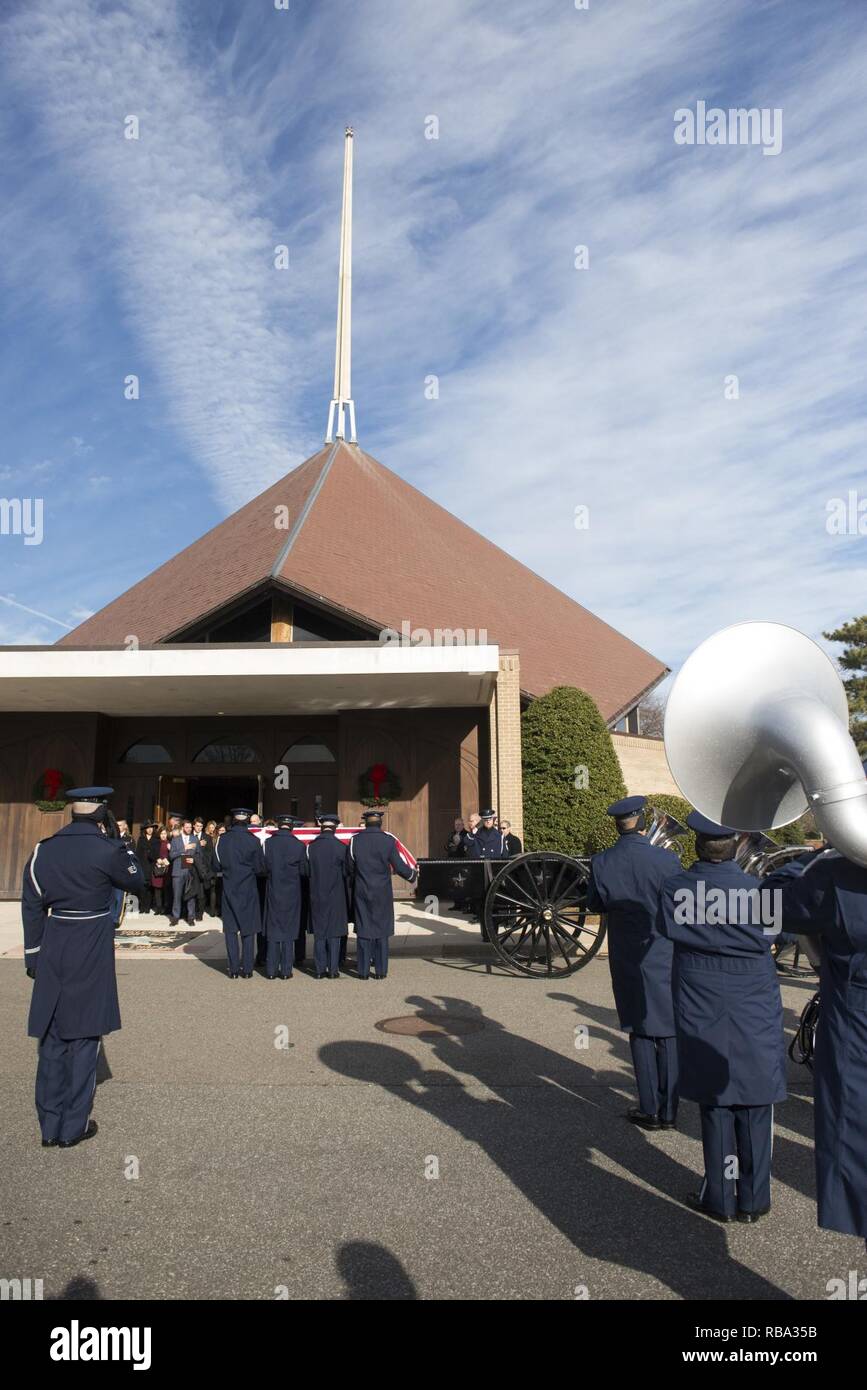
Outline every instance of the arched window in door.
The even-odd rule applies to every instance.
[[[172,754],[161,742],[143,738],[136,741],[128,747],[118,761],[122,763],[151,764],[169,763],[173,761]]]
[[[318,736],[311,735],[302,737],[286,748],[279,762],[289,768],[303,768],[310,763],[335,763],[335,758],[333,752]]]
[[[193,757],[193,763],[230,764],[261,763],[263,759],[261,753],[257,747],[244,738],[234,738],[230,736],[220,736],[203,746]]]

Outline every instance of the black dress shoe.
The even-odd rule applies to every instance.
[[[242,971],[239,977],[246,979],[251,979],[253,976],[253,972],[251,971],[246,972]]]
[[[329,978],[333,980],[340,979],[340,975],[339,971],[337,972],[329,972]]]
[[[323,979],[327,977],[321,973],[316,973],[314,978],[318,981]]]
[[[43,1138],[41,1142],[42,1147],[56,1147],[59,1143],[58,1139],[53,1139],[47,1140]]]
[[[281,972],[279,978],[286,980],[293,978],[293,973],[291,970],[287,972]]]
[[[747,1224],[753,1224],[770,1212],[770,1205],[752,1212],[739,1210],[737,1213],[737,1220],[742,1223]]]
[[[270,980],[274,980],[278,977],[274,974],[270,974],[266,972],[266,976],[265,977]]]
[[[626,1114],[626,1118],[632,1123],[646,1130],[658,1130],[663,1127],[656,1115],[649,1114],[636,1107],[629,1110]]]
[[[236,971],[227,970],[228,978],[232,979],[236,979],[239,977]]]
[[[84,1133],[76,1138],[71,1140],[57,1140],[57,1146],[64,1148],[68,1148],[76,1146],[80,1143],[95,1136],[98,1131],[98,1126],[95,1120],[90,1120]]]
[[[699,1193],[688,1193],[685,1200],[687,1206],[692,1210],[698,1213],[723,1223],[730,1223],[735,1220],[735,1216],[717,1212],[705,1206]]]
[[[677,1130],[677,1123],[673,1120],[670,1121],[663,1119],[660,1115],[659,1120],[660,1128],[664,1130]]]
[[[176,927],[179,923],[179,919],[175,918],[169,918],[169,927]]]
[[[362,975],[358,974],[357,977],[360,980],[364,981],[368,981],[370,977],[369,975]]]

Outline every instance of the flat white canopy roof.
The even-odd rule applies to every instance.
[[[137,650],[0,647],[0,712],[96,712],[112,715],[263,715],[328,713],[341,709],[488,706],[500,667],[498,646],[417,646],[333,643],[286,645],[170,645]]]

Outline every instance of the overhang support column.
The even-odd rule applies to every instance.
[[[511,821],[512,832],[523,840],[523,816],[521,748],[520,666],[517,652],[499,652],[499,670],[491,701],[489,722],[490,736],[491,802],[500,817]]]

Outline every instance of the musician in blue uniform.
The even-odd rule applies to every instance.
[[[71,803],[72,821],[36,846],[24,870],[21,896],[26,973],[35,980],[28,1022],[28,1034],[39,1039],[35,1098],[44,1147],[71,1147],[97,1133],[97,1123],[89,1119],[95,1088],[100,1037],[121,1027],[114,960],[115,891],[139,893],[145,888],[145,876],[132,848],[116,838],[116,826],[107,805],[112,787],[70,789],[65,798]]]
[[[784,1031],[779,981],[771,954],[774,931],[766,893],[759,894],[760,880],[743,872],[734,861],[737,831],[715,823],[694,811],[686,823],[696,834],[697,863],[664,882],[658,925],[674,944],[673,986],[682,1097],[700,1105],[705,1175],[701,1190],[686,1199],[693,1209],[721,1221],[754,1222],[769,1211],[773,1116],[773,1105],[786,1097]]]
[[[820,938],[820,1008],[814,1051],[815,1154],[819,1227],[867,1238],[867,869],[830,850],[813,857],[799,878],[780,870],[762,880],[765,889],[778,891],[784,929]]]
[[[672,851],[649,843],[646,837],[645,797],[632,795],[609,805],[606,813],[614,818],[619,838],[614,845],[592,857],[587,902],[588,911],[606,914],[608,955],[614,996],[621,1029],[628,1033],[640,1104],[626,1113],[629,1121],[649,1131],[676,1127],[678,1096],[678,1062],[672,994],[672,944],[657,928],[660,889],[665,879],[681,870],[680,858]]]
[[[372,961],[378,980],[385,979],[388,971],[389,939],[394,933],[394,907],[391,877],[393,872],[412,883],[418,874],[401,856],[395,837],[382,829],[382,812],[372,809],[363,813],[364,828],[350,842],[350,856],[352,867],[354,929],[358,939],[358,978],[368,980]]]
[[[218,837],[215,847],[215,855],[223,880],[222,918],[228,963],[227,972],[230,978],[252,978],[257,934],[261,931],[261,912],[258,881],[268,873],[260,840],[249,829],[253,812],[245,808],[233,808],[230,813],[231,822],[225,834]]]
[[[265,906],[266,974],[268,979],[292,977],[295,946],[302,922],[302,908],[303,886],[309,872],[306,848],[291,831],[301,822],[291,815],[281,814],[276,817],[277,831],[269,837],[264,847],[264,855],[268,872]]]
[[[310,923],[314,939],[314,957],[315,979],[338,979],[341,942],[348,934],[350,895],[349,875],[351,870],[346,845],[335,836],[340,817],[331,813],[319,816],[320,834],[308,845]]]

